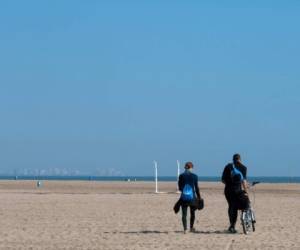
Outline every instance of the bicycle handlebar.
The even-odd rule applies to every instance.
[[[254,185],[261,183],[258,181],[254,181],[249,185],[252,186],[256,186]]]

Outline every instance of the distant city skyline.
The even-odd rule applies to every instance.
[[[20,169],[15,169],[8,172],[6,172],[0,171],[0,175],[5,176],[5,175],[14,176],[76,176],[85,175],[90,176],[88,175],[97,176],[125,176],[122,172],[113,168],[103,168],[101,169],[99,168],[92,171],[87,171],[76,169],[68,168],[51,168],[47,169],[39,168],[18,168]]]
[[[220,176],[224,167],[236,152],[240,153],[250,176],[300,176],[300,136],[299,132],[300,122],[300,73],[299,69],[300,47],[300,3],[296,1],[253,1],[249,2],[233,1],[186,2],[180,1],[86,1],[6,1],[1,3],[0,14],[0,76],[0,173],[11,173],[21,171],[66,172],[97,173],[114,174],[148,176],[153,176],[153,160],[158,161],[160,176],[176,176],[176,159],[182,163],[192,161],[195,166],[194,171],[201,176]]]

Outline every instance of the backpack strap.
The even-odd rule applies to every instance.
[[[241,170],[239,170],[235,167],[234,163],[231,164],[232,168],[232,172],[233,171],[240,175],[241,177],[241,181],[245,180],[244,179],[244,177],[243,174],[239,171]]]

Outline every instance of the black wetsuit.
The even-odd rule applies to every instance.
[[[188,170],[187,170],[179,176],[178,185],[180,191],[182,192],[185,185],[188,184],[193,188],[194,193],[194,197],[200,198],[200,194],[198,184],[198,176]],[[187,208],[190,207],[190,228],[193,228],[194,223],[195,219],[195,212],[196,208],[193,206],[193,202],[187,202],[181,201],[182,215],[182,221],[184,229],[185,230],[187,230]]]
[[[227,201],[228,203],[228,214],[230,222],[230,226],[234,228],[237,220],[238,210],[238,196],[241,192],[242,191],[241,182],[235,183],[232,180],[231,176],[231,172],[233,165],[234,164],[227,164],[224,169],[222,176],[222,181],[225,185],[224,193]],[[248,178],[247,177],[247,169],[244,165],[240,164],[234,166],[242,173],[244,179]]]

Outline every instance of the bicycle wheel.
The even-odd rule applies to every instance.
[[[254,233],[255,229],[255,223],[256,223],[254,211],[252,209],[250,210],[251,212],[251,220],[252,230]]]
[[[247,227],[246,223],[244,221],[242,224],[244,234],[248,234]]]
[[[244,234],[248,234],[248,221],[247,223],[248,218],[247,211],[242,211],[241,218],[241,222]]]
[[[255,232],[255,222],[252,221],[252,231]]]

